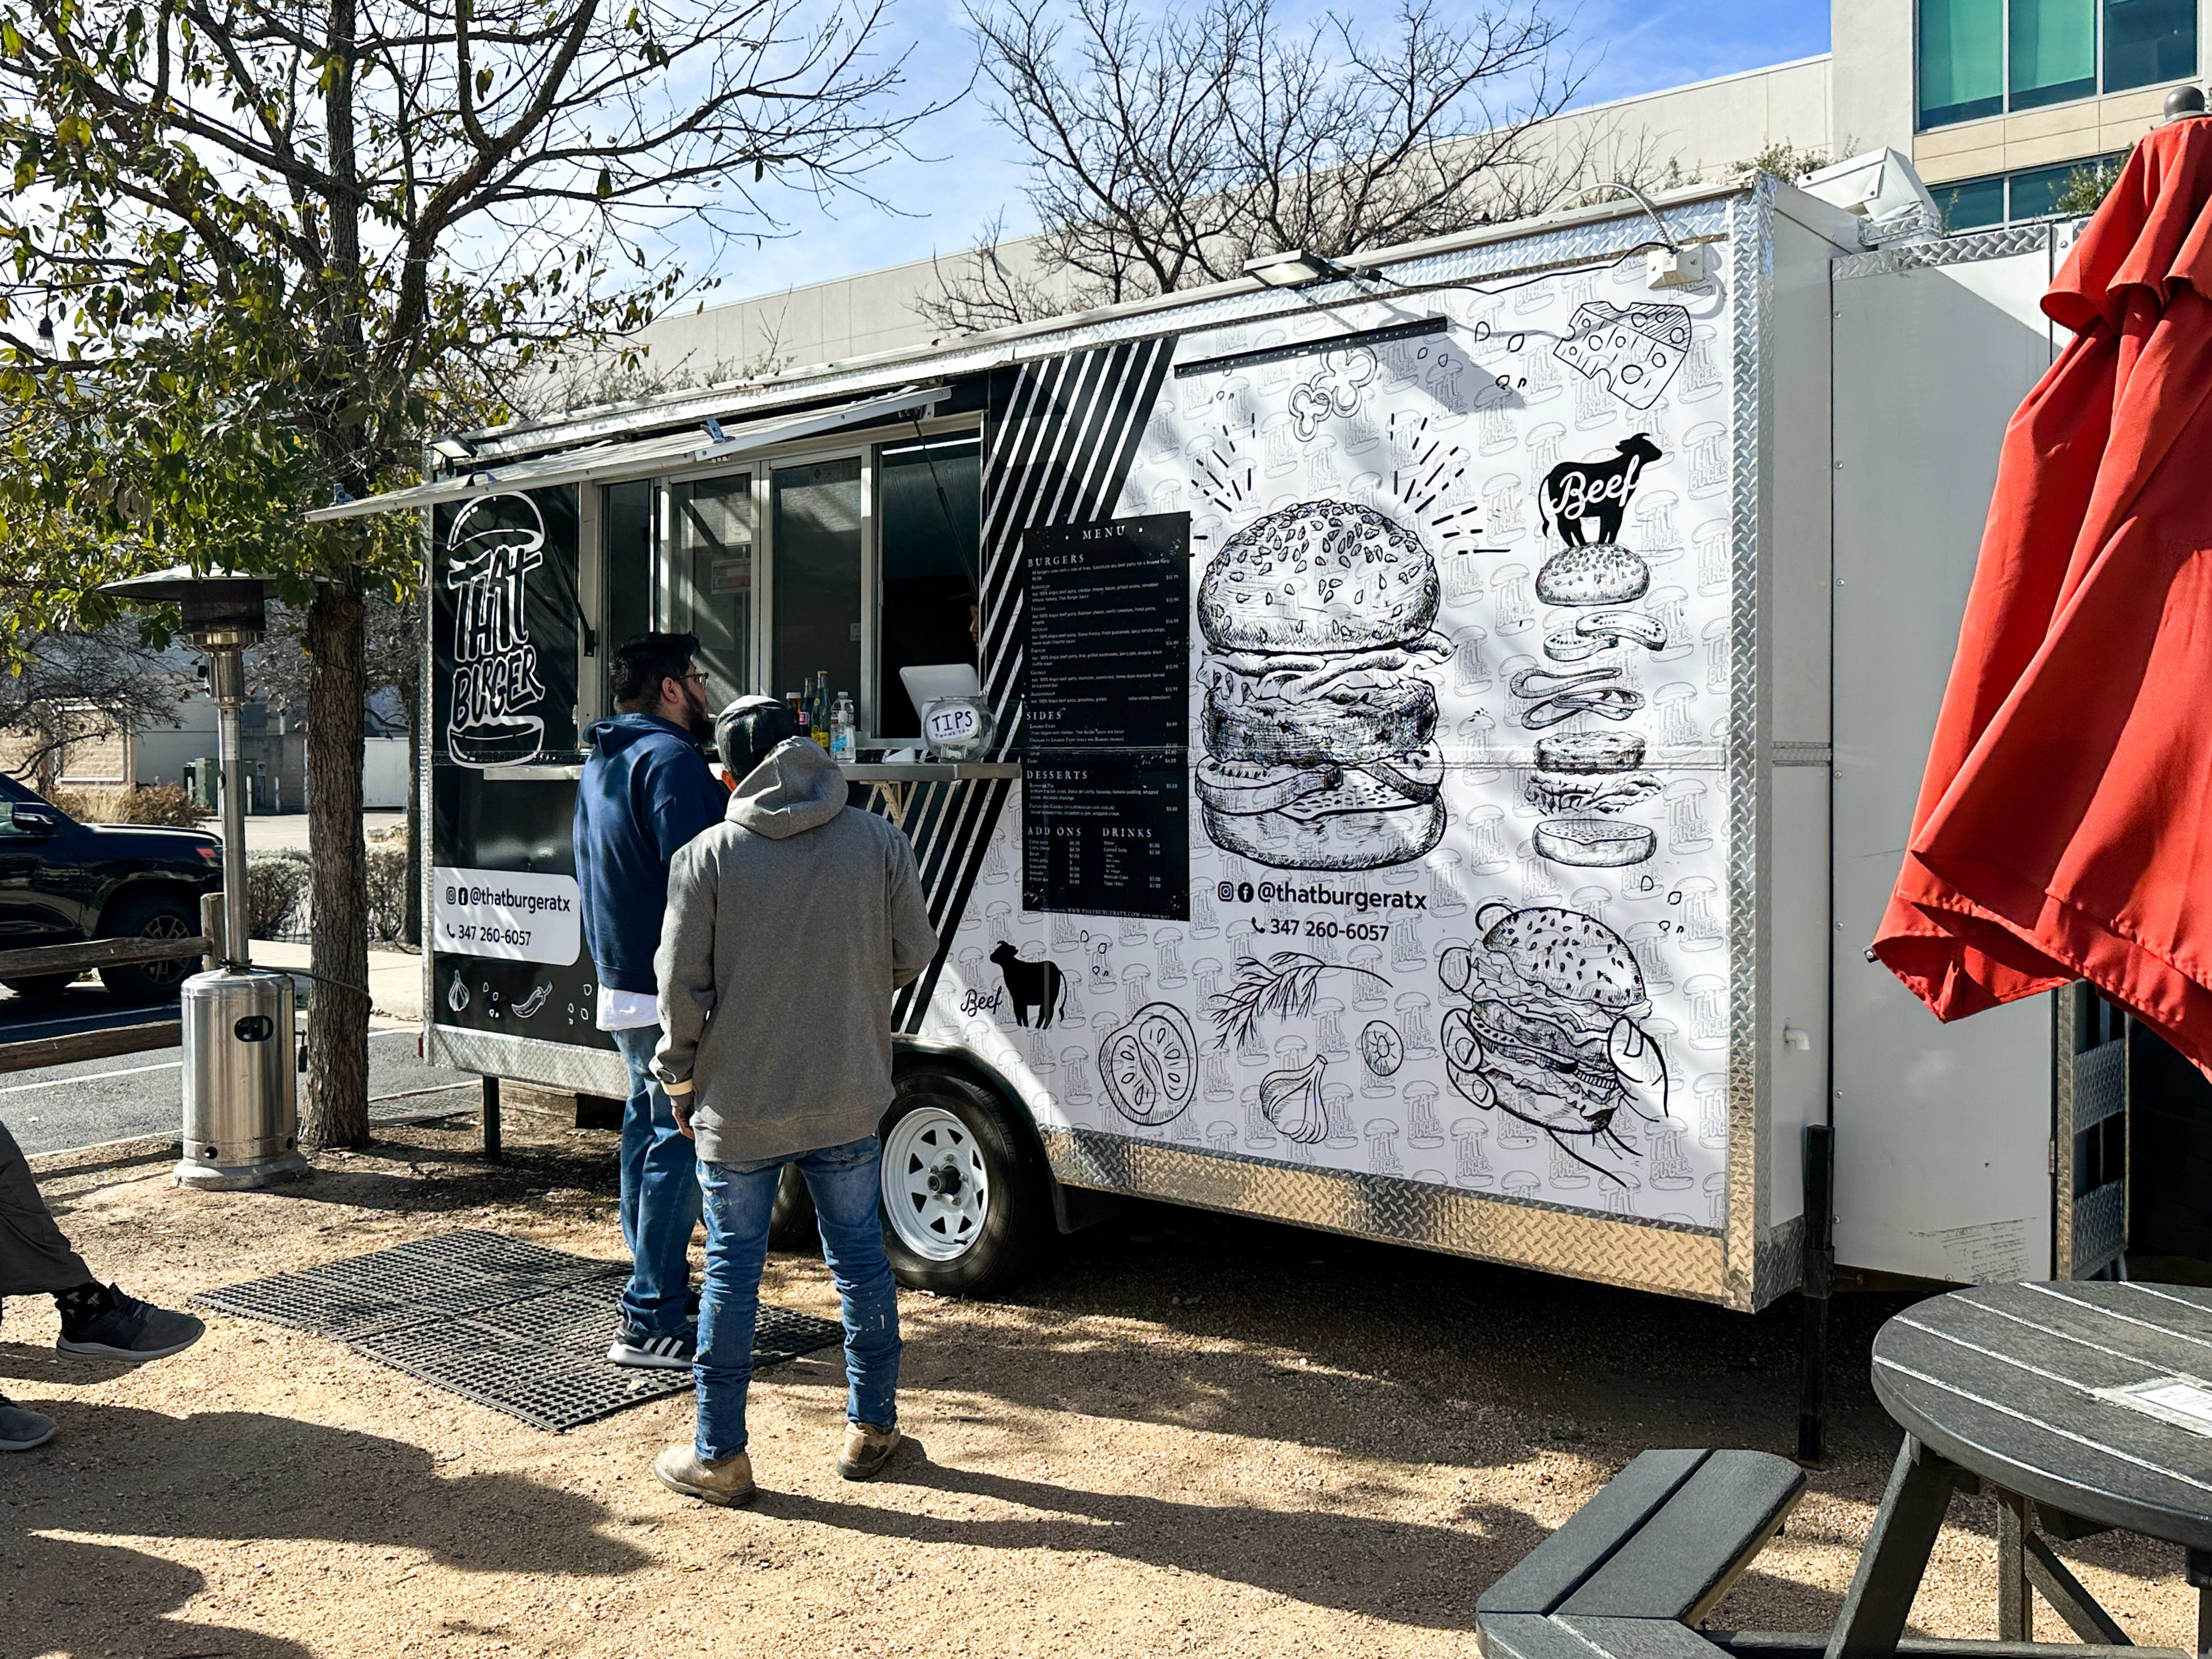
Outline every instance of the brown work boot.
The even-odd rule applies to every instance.
[[[880,1427],[863,1423],[851,1422],[836,1468],[841,1475],[850,1480],[866,1480],[879,1473],[904,1439],[897,1426]]]
[[[688,1443],[667,1448],[653,1461],[653,1470],[664,1485],[681,1494],[726,1507],[750,1503],[756,1492],[749,1456],[743,1452],[711,1462],[700,1459],[694,1445]]]

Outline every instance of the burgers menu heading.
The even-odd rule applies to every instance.
[[[1188,740],[1189,514],[1172,514],[1034,528],[1025,535],[1026,617],[1024,720],[1031,751],[1182,749]]]

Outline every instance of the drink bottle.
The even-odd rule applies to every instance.
[[[842,763],[850,763],[855,759],[857,729],[856,710],[849,693],[840,691],[836,696],[830,722],[830,750],[833,759]]]

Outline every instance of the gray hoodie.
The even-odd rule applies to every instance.
[[[689,1103],[699,1156],[717,1164],[750,1164],[844,1144],[873,1133],[892,1098],[890,1005],[893,990],[919,978],[937,950],[908,838],[884,818],[847,806],[845,779],[820,746],[804,738],[784,742],[744,778],[731,799],[725,819],[674,854],[655,969],[663,1036],[653,1066],[672,1097]]]

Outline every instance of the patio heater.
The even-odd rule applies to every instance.
[[[261,578],[223,574],[201,575],[182,567],[104,585],[101,590],[134,605],[178,604],[191,644],[206,655],[217,713],[223,863],[222,968],[188,977],[181,985],[183,1065],[182,1156],[173,1176],[177,1185],[210,1190],[252,1188],[306,1176],[310,1168],[298,1149],[294,983],[288,974],[256,970],[250,966],[244,817],[246,781],[240,740],[241,707],[245,700],[243,653],[264,635],[266,582]]]

